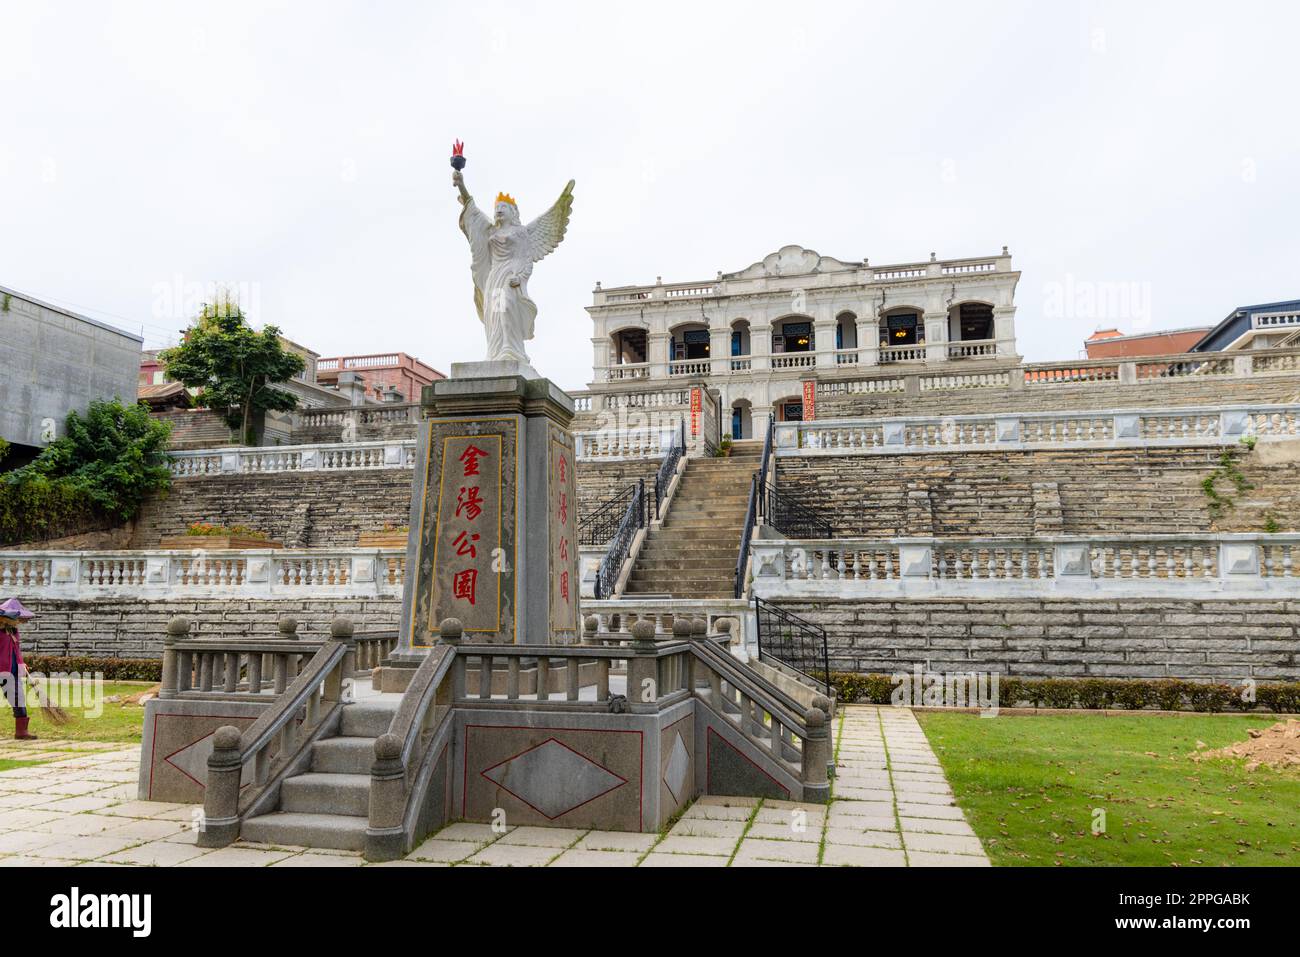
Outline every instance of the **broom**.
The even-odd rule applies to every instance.
[[[44,717],[54,725],[59,726],[65,725],[70,721],[70,717],[64,709],[50,702],[42,684],[29,676],[32,691],[38,699],[39,709]]]

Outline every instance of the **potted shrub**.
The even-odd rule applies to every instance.
[[[393,548],[405,548],[407,543],[409,527],[404,525],[400,526],[385,522],[380,531],[360,532],[357,543],[358,547]]]
[[[269,540],[267,533],[241,525],[225,526],[207,522],[196,522],[191,524],[183,535],[165,536],[161,538],[159,547],[166,549],[238,549],[261,548],[282,548],[283,544]]]

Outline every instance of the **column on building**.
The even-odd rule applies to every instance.
[[[670,333],[665,329],[653,327],[647,336],[647,346],[649,366],[649,377],[653,380],[660,380],[667,379],[669,374],[670,348]],[[661,327],[664,321],[662,316],[657,318],[655,325]]]
[[[870,304],[864,304],[858,312],[856,321],[859,365],[879,365],[879,320]]]
[[[998,356],[1012,356],[1017,354],[1016,349],[1014,320],[1015,310],[1014,304],[994,307],[994,331],[997,342],[996,348]]]
[[[836,365],[836,306],[831,300],[817,302],[812,310],[814,339],[816,349],[815,366],[820,369],[834,369]]]
[[[927,311],[922,315],[925,326],[926,345],[925,350],[925,362],[930,363],[945,361],[948,357],[948,312]]]

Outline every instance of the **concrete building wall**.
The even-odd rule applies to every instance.
[[[135,401],[142,343],[140,338],[0,286],[0,432],[0,437],[14,444],[42,447],[63,434],[65,418],[70,410],[85,411],[91,401],[118,398],[127,403]]]

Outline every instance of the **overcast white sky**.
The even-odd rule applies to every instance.
[[[185,324],[185,285],[221,281],[243,289],[252,317],[325,354],[405,350],[445,371],[452,361],[481,359],[483,348],[448,161],[452,138],[466,141],[468,186],[481,201],[511,191],[526,221],[546,209],[569,177],[576,179],[574,216],[564,245],[536,269],[529,288],[540,309],[533,365],[568,389],[590,381],[590,292],[597,279],[607,284],[704,279],[745,266],[788,242],[875,264],[994,253],[1007,243],[1023,276],[1017,295],[1020,350],[1030,360],[1074,357],[1095,327],[1170,328],[1214,323],[1236,305],[1300,296],[1300,194],[1296,4],[1080,2],[572,4],[438,3],[43,3],[3,0],[0,28],[0,283],[163,341]],[[1104,310],[1087,305],[1092,292],[1116,294]]]

